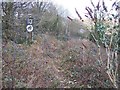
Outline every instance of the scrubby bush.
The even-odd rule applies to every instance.
[[[119,30],[119,21],[118,23],[119,16],[118,18],[119,14],[120,13],[116,13],[116,14],[111,11],[114,10],[118,10],[119,8],[118,3],[116,2],[114,2],[110,11],[106,9],[108,8],[105,6],[105,2],[103,0],[102,2],[102,6],[99,1],[96,7],[95,5],[94,5],[92,1],[91,2],[91,3],[93,7],[93,9],[92,9],[88,7],[84,8],[86,9],[88,13],[87,17],[91,17],[90,18],[93,23],[92,30],[94,31],[91,31],[90,36],[90,40],[94,41],[97,45],[99,50],[99,56],[100,54],[100,49],[101,45],[105,47],[107,55],[108,55],[107,64],[107,69],[106,73],[108,74],[109,78],[113,84],[115,86],[113,87],[118,87],[117,84],[118,74],[117,76],[118,71],[117,73],[118,67],[118,59],[117,61],[118,56],[117,54],[119,50],[118,44],[119,42],[119,36],[118,38]]]

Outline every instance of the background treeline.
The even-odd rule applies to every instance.
[[[44,2],[40,1],[42,2],[3,2],[1,3],[3,12],[2,19],[2,32],[3,40],[8,41],[6,40],[11,40],[17,43],[24,43],[24,42],[26,39],[27,35],[26,24],[26,19],[31,15],[33,19],[33,23],[34,31],[33,29],[34,35],[34,37],[39,34],[40,35],[46,32],[49,32],[49,34],[53,35],[60,39],[66,39],[69,35],[70,32],[72,36],[77,36],[77,37],[81,35],[83,38],[83,35],[79,33],[79,30],[82,28],[86,29],[85,28],[84,24],[77,20],[70,21],[65,14],[66,10],[65,12],[63,8],[63,10],[59,8],[60,7],[55,5],[51,2]]]

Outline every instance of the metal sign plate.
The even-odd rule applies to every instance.
[[[31,18],[27,19],[27,24],[31,24],[29,25],[33,24],[33,20],[34,19]]]
[[[27,25],[26,29],[27,29],[28,32],[32,32],[33,30],[33,26],[31,25]]]

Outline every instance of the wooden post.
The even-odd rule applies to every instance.
[[[28,34],[28,38],[27,36],[28,43],[31,43],[32,41],[32,32],[27,32]]]
[[[32,19],[31,14],[27,20],[26,19],[27,23],[27,26],[26,27],[27,31],[26,36],[27,38],[25,39],[27,40],[31,43],[33,40],[33,17]],[[27,36],[28,33],[28,38]],[[26,42],[27,42],[28,41],[26,41]]]
[[[32,42],[32,32],[30,32],[30,42]]]

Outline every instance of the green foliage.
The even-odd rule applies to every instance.
[[[111,10],[109,13],[107,10],[107,13],[105,8],[98,7],[100,8],[98,9],[97,10],[94,6],[94,10],[90,9],[94,12],[88,12],[92,14],[89,15],[94,15],[91,17],[95,17],[90,19],[94,22],[94,23],[93,27],[91,29],[95,31],[91,31],[90,36],[89,35],[90,40],[95,41],[98,46],[101,45],[105,46],[106,47],[110,45],[111,41],[112,38],[112,45],[110,46],[114,47],[117,45],[114,45],[118,43],[118,34],[119,26],[117,22],[116,21],[117,18],[114,18],[115,15],[116,17],[116,14],[111,14]],[[87,11],[89,11],[88,9]],[[112,15],[113,17],[111,17]]]
[[[13,3],[11,2],[6,2],[2,3],[2,8],[5,14],[6,15],[2,16],[2,29],[3,31],[2,32],[4,36],[3,35],[3,39],[9,39],[9,40],[13,39],[12,31],[13,27],[12,28],[13,20],[13,13],[12,15],[13,9]]]
[[[112,8],[109,12],[107,9],[105,5],[105,3],[106,2],[102,1],[102,5],[101,5],[102,7],[99,6],[100,2],[97,3],[99,4],[95,7],[93,3],[92,1],[92,3],[94,10],[90,9],[89,7],[85,9],[88,11],[90,18],[91,16],[91,21],[93,21],[94,25],[93,23],[92,29],[95,30],[91,32],[90,35],[90,40],[94,41],[97,45],[99,49],[99,54],[100,52],[100,46],[103,45],[105,47],[106,51],[107,55],[108,53],[107,62],[107,69],[108,69],[107,73],[108,75],[111,80],[112,84],[113,82],[114,87],[117,87],[117,85],[116,81],[118,76],[117,75],[117,68],[118,68],[117,64],[118,66],[117,57],[118,59],[117,55],[113,57],[114,56],[110,56],[113,54],[117,54],[119,50],[119,35],[120,31],[119,26],[119,16],[118,18],[119,12],[115,11],[118,12],[116,14],[111,11],[114,10],[113,6]],[[115,3],[116,5],[114,6],[118,6],[115,1],[114,5]],[[115,7],[115,10],[118,8],[119,7]],[[110,76],[109,75],[113,75],[115,77]],[[118,23],[117,21],[118,19]],[[113,68],[114,66],[114,70]]]

